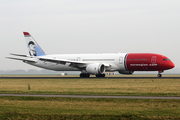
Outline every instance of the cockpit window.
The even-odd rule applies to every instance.
[[[170,59],[163,59],[163,61],[170,61]]]

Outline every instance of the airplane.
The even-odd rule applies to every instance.
[[[158,71],[157,77],[161,77],[162,75],[161,73],[165,70],[171,69],[175,67],[174,63],[168,58],[166,56],[158,54],[152,53],[118,53],[90,54],[57,54],[49,55],[45,54],[45,53],[35,40],[28,32],[23,32],[25,39],[27,44],[26,44],[30,55],[26,55],[10,53],[11,57],[5,57],[11,59],[19,60],[23,61],[25,63],[42,68],[43,68],[56,71],[81,71],[80,76],[82,78],[87,78],[91,76],[89,75],[94,75],[97,77],[105,77],[105,72],[112,72],[117,71],[121,74],[131,75],[136,71]]]

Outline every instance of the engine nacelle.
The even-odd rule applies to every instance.
[[[88,65],[87,65],[86,69],[87,73],[96,75],[99,74],[103,74],[105,72],[105,68],[104,64],[98,63],[93,63]]]
[[[121,74],[123,74],[130,75],[134,73],[134,71],[117,71]]]

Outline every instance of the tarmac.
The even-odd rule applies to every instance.
[[[73,77],[0,77],[0,79],[180,79],[180,77],[159,77],[161,78],[157,77],[106,77],[102,78],[92,77],[87,78]]]
[[[70,98],[92,98],[96,99],[101,98],[118,99],[178,99],[179,101],[180,97],[168,97],[152,96],[101,96],[85,95],[39,95],[35,94],[37,95],[27,94],[0,94],[0,96],[9,96],[24,97],[55,97]]]

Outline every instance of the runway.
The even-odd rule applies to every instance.
[[[0,96],[10,96],[25,97],[56,97],[71,98],[92,98],[96,99],[101,98],[118,99],[178,99],[179,101],[180,97],[167,97],[151,96],[101,96],[85,95],[40,95],[24,94],[0,94]]]
[[[160,77],[162,78],[156,77],[107,77],[101,78],[91,77],[87,78],[73,77],[0,77],[0,79],[180,79],[180,77]]]

